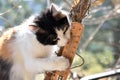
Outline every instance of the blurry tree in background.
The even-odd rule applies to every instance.
[[[91,0],[91,6],[89,12],[89,13],[85,19],[84,17],[83,23],[85,26],[85,28],[81,43],[78,49],[77,53],[81,53],[85,60],[85,64],[81,67],[78,67],[74,69],[72,69],[72,72],[77,72],[80,76],[82,72],[83,75],[88,75],[104,71],[111,68],[115,67],[120,68],[120,58],[119,60],[120,54],[120,0]],[[39,13],[44,10],[47,6],[49,0],[0,0],[0,29],[12,27],[20,24],[21,23],[32,14]],[[72,5],[73,1],[74,0],[50,0],[52,1],[60,6],[64,9],[69,11]],[[80,60],[77,55],[75,58],[75,62],[72,64],[75,65],[80,64],[81,60]]]

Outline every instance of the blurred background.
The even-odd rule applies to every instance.
[[[82,23],[85,25],[84,30],[80,43],[79,47],[76,53],[77,54],[74,59],[73,65],[72,66],[80,65],[80,64],[84,63],[82,66],[76,67],[72,69],[69,77],[68,80],[78,80],[83,77],[96,74],[105,72],[107,71],[116,70],[120,68],[120,0],[91,0],[91,6],[84,19]],[[63,8],[65,10],[70,11],[73,1],[74,0],[0,0],[0,34],[2,34],[2,31],[9,28],[20,24],[27,18],[31,15],[36,13],[40,13],[45,10],[48,6],[50,1],[51,1],[55,3],[59,6]],[[116,76],[111,76],[106,78],[100,79],[103,80],[120,80],[119,75],[114,75]],[[41,80],[41,76],[35,78]],[[83,59],[80,58],[79,55],[83,57]]]

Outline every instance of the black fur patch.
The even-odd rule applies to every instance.
[[[46,45],[53,45],[58,44],[56,43],[58,42],[53,40],[57,38],[57,35],[55,29],[56,29],[60,30],[58,29],[64,29],[64,27],[69,27],[69,23],[68,22],[67,17],[63,17],[59,19],[57,18],[56,20],[56,17],[51,14],[53,13],[49,10],[47,10],[47,11],[42,13],[42,15],[40,15],[35,18],[34,23],[39,27],[44,30],[44,33],[39,32],[39,31],[36,33],[38,41],[43,44]]]
[[[1,58],[0,59],[0,80],[9,80],[10,71],[12,64],[6,61]]]

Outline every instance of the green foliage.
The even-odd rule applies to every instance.
[[[94,54],[89,52],[85,52],[80,55],[84,58],[85,62],[83,66],[82,64],[82,66],[78,68],[73,70],[73,71],[77,71],[78,73],[81,72],[82,69],[82,73],[84,73],[86,75],[94,74],[97,73],[102,72],[111,67],[114,61],[113,54],[110,52],[112,51],[106,50],[102,53],[100,53]],[[76,55],[73,63],[73,66],[77,65],[82,63],[82,60],[77,56]]]

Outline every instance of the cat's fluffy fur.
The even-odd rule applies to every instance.
[[[34,16],[31,17],[20,25],[10,29],[3,33],[3,34],[0,38],[0,80],[34,80],[34,78],[35,74],[47,71],[61,70],[65,70],[69,65],[69,60],[64,57],[60,57],[56,56],[55,52],[57,48],[55,47],[60,46],[64,46],[67,42],[67,41],[70,37],[70,24],[68,20],[68,16],[64,13],[65,12],[60,10],[58,11],[55,6],[57,5],[52,4],[50,8],[40,15]]]

